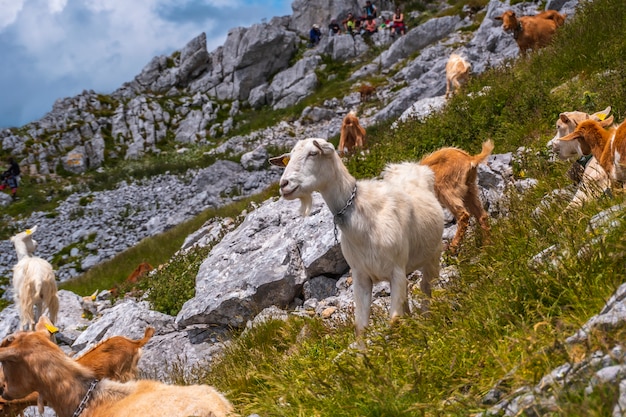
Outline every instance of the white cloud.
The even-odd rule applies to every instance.
[[[0,0],[0,30],[1,30],[14,23],[17,17],[23,6],[24,0]]]
[[[55,14],[55,13],[59,13],[63,11],[67,3],[67,0],[49,0],[49,6],[48,6],[50,13]]]

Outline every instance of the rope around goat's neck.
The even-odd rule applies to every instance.
[[[343,208],[333,216],[334,228],[334,232],[335,244],[339,243],[338,238],[338,233],[337,222],[345,213],[348,209],[353,203],[356,196],[357,190],[357,184],[355,183],[353,190],[350,197]]]
[[[94,379],[91,383],[85,395],[81,401],[77,408],[73,414],[72,417],[79,417],[87,406],[87,404],[91,398],[92,393],[96,387],[99,381],[98,379]]]

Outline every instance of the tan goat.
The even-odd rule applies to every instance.
[[[561,138],[560,141],[565,142],[577,140],[582,154],[592,154],[598,161],[600,165],[612,180],[622,182],[626,181],[626,162],[624,158],[626,155],[626,122],[622,122],[617,128],[613,127],[606,131],[605,128],[611,125],[611,120],[597,121],[590,119],[579,123],[574,132]]]
[[[49,335],[43,331],[18,332],[6,338],[0,345],[0,357],[5,377],[5,383],[0,390],[3,398],[8,399],[22,398],[35,391],[39,393],[40,401],[44,401],[61,417],[69,417],[79,415],[83,417],[123,417],[131,416],[152,417],[184,417],[188,416],[209,417],[222,417],[234,415],[232,406],[224,396],[208,385],[177,386],[163,384],[157,381],[143,380],[122,383],[108,379],[98,380],[94,371],[67,357],[61,349],[49,339]]]
[[[141,356],[141,348],[151,339],[155,331],[153,327],[147,327],[142,339],[134,340],[121,336],[114,336],[103,341],[75,360],[80,364],[92,370],[98,379],[108,378],[116,381],[125,382],[136,378],[138,374],[137,364]],[[0,417],[13,417],[21,414],[26,407],[38,405],[38,394],[34,392],[23,398],[8,401],[0,399]],[[42,316],[36,326],[35,330],[51,336],[56,330],[47,316]],[[0,371],[0,386],[4,386],[4,376]]]
[[[471,64],[467,62],[464,58],[457,54],[452,53],[449,58],[446,65],[446,92],[445,97],[448,98],[452,93],[452,87],[454,87],[454,91],[458,91],[462,84],[468,81],[471,70]]]
[[[342,124],[339,144],[338,149],[339,154],[342,155],[346,153],[351,153],[356,148],[364,148],[365,146],[366,131],[360,124],[359,120],[354,111],[350,111],[344,118]]]
[[[523,16],[518,18],[513,11],[509,10],[494,19],[503,21],[503,29],[507,32],[512,32],[515,40],[522,54],[526,54],[529,49],[536,50],[545,47],[550,43],[558,25],[555,19],[538,16]]]
[[[473,156],[463,150],[453,147],[449,147],[438,150],[423,158],[419,163],[430,167],[435,173],[435,192],[440,203],[453,214],[457,222],[457,230],[449,246],[450,253],[455,253],[468,228],[470,215],[476,218],[483,232],[483,243],[489,243],[490,226],[488,220],[488,215],[484,209],[480,199],[477,183],[477,168],[480,163],[484,163],[494,149],[494,144],[490,140],[483,143],[481,153]]]

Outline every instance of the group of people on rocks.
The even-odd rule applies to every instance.
[[[369,36],[378,32],[379,25],[377,21],[378,15],[378,10],[372,2],[368,0],[363,8],[363,15],[357,17],[352,13],[348,13],[347,17],[339,24],[337,20],[333,19],[328,26],[328,31],[329,37],[346,33],[353,36],[358,35],[364,35]],[[381,27],[388,27],[391,31],[392,38],[396,35],[404,35],[406,31],[406,25],[404,19],[404,15],[399,7],[397,7],[391,20],[387,20],[381,24]],[[321,39],[322,35],[319,25],[314,24],[309,32],[310,42],[309,46],[313,47],[317,45]]]

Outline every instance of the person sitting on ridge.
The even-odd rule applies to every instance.
[[[404,16],[401,11],[400,7],[397,7],[395,12],[393,16],[392,24],[392,28],[391,35],[394,36],[397,34],[400,35],[404,35],[406,31],[406,27],[404,21]]]
[[[368,16],[364,27],[364,34],[367,35],[373,35],[373,34],[378,32],[378,28],[377,24],[376,19],[370,16]]]
[[[377,16],[377,8],[368,0],[364,8],[365,16],[364,14],[364,19],[371,18],[369,17],[376,18]]]
[[[345,32],[350,34],[354,36],[356,32],[356,21],[352,13],[348,13],[347,18],[341,22],[344,26]]]
[[[310,47],[314,47],[315,46],[320,42],[321,36],[321,32],[318,25],[317,24],[313,24],[312,29],[311,27],[309,35],[310,37]]]
[[[338,35],[342,34],[341,28],[340,26],[334,18],[329,25],[329,35],[331,36]]]
[[[17,192],[19,181],[19,177],[21,172],[19,166],[12,156],[8,158],[9,167],[2,175],[2,182],[0,185],[0,190],[4,190],[7,186],[11,189],[11,193],[13,200],[17,200]]]

